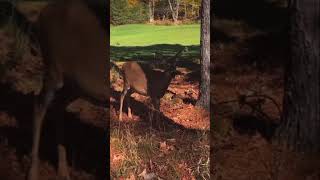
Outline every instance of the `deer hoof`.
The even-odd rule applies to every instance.
[[[129,113],[128,116],[131,120],[133,117],[131,113]]]
[[[132,115],[131,108],[128,108],[128,116],[131,120],[133,118]]]

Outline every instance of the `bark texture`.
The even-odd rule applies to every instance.
[[[202,0],[201,22],[201,55],[202,59],[201,64],[201,74],[200,93],[200,97],[197,103],[197,105],[206,109],[209,110],[210,104],[210,0]]]
[[[320,33],[320,2],[317,0],[291,0],[290,5],[291,20],[290,23],[291,27],[290,31],[291,45],[291,57],[289,63],[287,64],[285,84],[284,107],[282,121],[277,132],[277,139],[281,144],[286,145],[291,149],[301,151],[316,152],[320,150],[320,71],[319,45],[320,41],[319,37]]]
[[[174,23],[177,23],[178,22],[179,14],[180,0],[174,0],[175,7],[174,7],[172,2],[170,1],[172,0],[168,0],[169,5],[172,15],[172,16]]]
[[[149,22],[152,23],[154,22],[154,14],[155,4],[155,0],[149,0]]]

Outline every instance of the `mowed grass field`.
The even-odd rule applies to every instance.
[[[189,46],[192,45],[200,45],[200,24],[185,25],[169,26],[142,24],[133,24],[129,25],[113,26],[112,25],[110,35],[111,42],[111,46],[148,46],[158,44],[177,44]]]
[[[182,25],[173,25],[169,26],[161,25],[139,24],[131,24],[129,25],[111,26],[110,38],[111,50],[111,59],[116,61],[133,59],[138,60],[147,60],[153,57],[154,52],[160,52],[164,54],[169,56],[173,55],[177,52],[184,46],[188,47],[188,52],[183,55],[186,59],[192,60],[191,59],[199,58],[200,52],[200,24]]]

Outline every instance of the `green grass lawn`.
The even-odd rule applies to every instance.
[[[148,46],[158,44],[170,44],[191,45],[200,45],[200,25],[198,24],[187,25],[169,26],[152,25],[144,24],[132,24],[134,25],[129,25],[115,26],[111,27],[111,46]]]
[[[170,26],[159,25],[139,24],[132,24],[130,25],[112,26],[110,34],[111,48],[111,60],[119,61],[126,60],[140,60],[142,61],[152,59],[155,52],[159,52],[165,55],[169,56],[173,55],[177,52],[184,46],[188,47],[188,52],[183,54],[183,58],[187,60],[191,60],[200,57],[200,25],[198,24]]]

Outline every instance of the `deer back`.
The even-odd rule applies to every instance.
[[[173,69],[171,68],[164,71],[162,70],[155,70],[151,68],[148,65],[142,64],[135,62],[128,62],[123,65],[122,70],[123,70],[124,80],[125,86],[129,87],[136,92],[143,95],[148,95],[155,98],[161,98],[165,93],[171,81],[175,74],[173,73]]]

